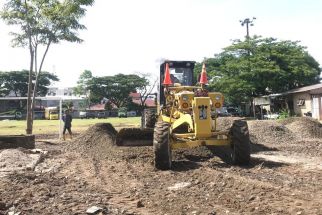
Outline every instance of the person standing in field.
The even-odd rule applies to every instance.
[[[70,114],[69,110],[66,110],[64,115],[63,118],[64,124],[63,135],[63,139],[64,141],[66,137],[65,134],[67,129],[69,133],[70,135],[71,140],[72,138],[72,133],[71,129],[72,125],[71,122],[72,124],[72,116]]]

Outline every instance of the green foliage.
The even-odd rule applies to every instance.
[[[63,101],[62,106],[63,109],[72,109],[72,108],[74,105],[72,101]]]
[[[78,30],[86,29],[86,27],[78,22],[85,14],[86,10],[83,6],[89,6],[93,4],[94,0],[32,0],[27,1],[19,0],[8,0],[0,14],[1,18],[9,25],[17,25],[21,28],[19,32],[11,33],[13,36],[13,45],[18,46],[25,47],[29,45],[29,38],[32,37],[34,45],[41,44],[58,43],[59,41],[82,42],[77,33]]]
[[[279,114],[278,120],[279,119],[285,119],[290,117],[289,111],[286,109],[282,109],[280,113]]]
[[[91,92],[91,101],[98,102],[102,99],[106,98],[117,107],[122,107],[127,105],[129,101],[129,96],[131,92],[135,92],[140,89],[144,88],[148,84],[148,80],[146,78],[131,74],[132,75],[118,74],[114,76],[97,77],[93,77],[89,82],[89,86],[88,88]]]
[[[223,92],[230,103],[238,103],[249,100],[251,97],[283,92],[292,89],[320,82],[319,81],[320,70],[318,62],[311,56],[307,52],[305,47],[301,46],[298,41],[280,41],[274,38],[262,38],[256,36],[245,41],[235,40],[232,45],[224,48],[223,52],[210,59],[205,60],[207,67],[207,72],[210,78],[209,87],[213,90]],[[201,64],[196,64],[195,73],[201,73]]]
[[[78,102],[79,108],[79,110],[86,110],[86,109],[88,106],[88,101],[86,100],[81,100]]]
[[[10,92],[14,94],[16,96],[23,96],[23,97],[27,96],[28,86],[28,77],[29,73],[26,69],[21,71],[1,72],[0,73],[0,96],[8,96]],[[42,72],[39,77],[39,79],[37,91],[37,95],[40,96],[44,96],[47,94],[48,88],[53,82],[58,81],[59,81],[58,77],[54,74],[47,72]]]
[[[89,81],[93,78],[92,73],[92,72],[88,70],[84,70],[79,77],[79,79],[77,82],[77,86],[73,89],[75,94],[78,95],[85,95],[86,97],[86,105],[87,105],[86,107],[84,102],[84,104],[85,105],[79,108],[84,109],[85,109],[90,106],[90,98],[89,91],[88,86],[89,88]]]
[[[92,73],[92,72],[88,70],[84,70],[79,77],[79,80],[77,81],[77,85],[74,89],[75,94],[78,95],[87,95],[88,91],[88,89],[89,81],[93,78]]]

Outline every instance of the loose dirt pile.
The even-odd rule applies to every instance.
[[[322,138],[322,124],[320,123],[316,120],[311,118],[305,117],[298,117],[294,118],[289,118],[282,121],[280,122],[284,125],[294,133],[296,134],[301,138]]]
[[[322,128],[321,123],[311,118],[303,117],[295,117],[278,121],[264,120],[248,121],[251,142],[253,143],[253,152],[256,152],[260,147],[260,150],[266,150],[261,147],[263,145],[272,149],[285,151],[284,150],[305,154],[312,156],[322,156],[322,139],[321,141],[322,133]]]
[[[292,131],[282,124],[276,121],[261,120],[257,120],[255,121],[248,121],[249,130],[250,134],[251,142],[257,144],[278,144],[287,143],[294,140],[296,138],[295,137]]]
[[[67,148],[70,150],[75,150],[79,152],[85,152],[98,154],[106,149],[108,149],[113,145],[115,144],[115,139],[117,132],[114,128],[110,123],[99,123],[92,126],[87,130],[75,139],[72,141],[68,143]]]
[[[118,160],[137,160],[135,159],[143,160],[146,162],[152,162],[152,151],[151,147],[120,147],[115,145],[117,132],[113,126],[109,123],[99,123],[92,126],[86,131],[78,137],[72,141],[68,143],[65,147],[65,151],[73,151],[81,153],[82,156],[90,157],[98,161],[101,159]]]
[[[232,125],[235,120],[241,120],[244,118],[236,117],[220,117],[218,118],[217,119],[217,126],[216,130],[228,130],[230,129]]]

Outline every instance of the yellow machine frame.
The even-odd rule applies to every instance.
[[[169,114],[169,107],[162,109],[159,113],[159,119],[170,124],[171,124],[170,131],[171,136],[170,139],[170,143],[171,149],[190,148],[201,146],[221,146],[228,145],[232,142],[229,137],[229,131],[216,131],[216,115],[213,120],[211,116],[211,110],[222,107],[224,99],[223,95],[221,93],[213,92],[209,92],[207,97],[198,97],[194,96],[193,90],[197,90],[204,91],[203,87],[187,86],[175,86],[167,88],[166,101],[171,105]],[[188,133],[176,133],[175,130],[183,125],[188,126]],[[181,91],[183,95],[179,95]],[[162,112],[167,111],[167,114]]]

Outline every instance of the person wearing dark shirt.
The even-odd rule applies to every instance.
[[[71,125],[72,120],[72,116],[70,114],[69,110],[66,110],[64,115],[63,118],[64,123],[63,136],[64,141],[65,139],[66,136],[65,135],[67,129],[70,135],[71,140],[72,138],[72,130],[71,132],[72,123]]]

